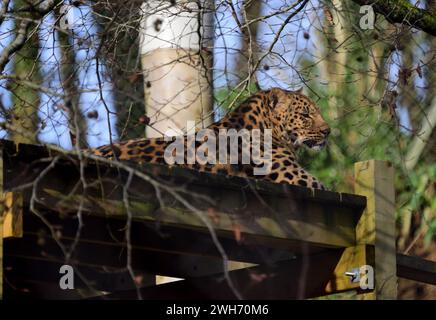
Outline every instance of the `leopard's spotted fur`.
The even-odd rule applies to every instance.
[[[293,184],[313,188],[324,189],[323,185],[314,177],[306,171],[298,164],[295,153],[295,149],[302,145],[319,151],[325,144],[330,131],[328,124],[324,121],[318,108],[310,99],[299,91],[288,91],[277,88],[259,92],[250,97],[232,112],[219,121],[207,127],[218,134],[218,130],[223,128],[246,129],[272,129],[273,140],[272,149],[272,166],[269,174],[261,176],[253,176],[253,165],[247,164],[209,164],[201,165],[197,163],[180,165],[187,168],[214,173],[264,179],[279,183]],[[169,143],[162,138],[153,138],[149,139],[137,139],[104,146],[91,150],[93,154],[101,157],[139,162],[160,163],[165,164],[164,152]]]

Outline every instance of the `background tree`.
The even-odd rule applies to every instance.
[[[30,12],[18,13],[22,10],[28,7],[28,2],[23,0],[16,0],[13,4],[13,9],[17,14],[14,17],[15,33],[15,38],[19,37],[21,33],[25,32],[28,38],[19,50],[15,54],[13,58],[13,69],[8,88],[12,94],[12,107],[10,111],[7,115],[10,121],[10,125],[9,135],[11,139],[19,143],[34,143],[38,141],[38,136],[39,121],[38,110],[40,103],[40,95],[38,87],[41,83],[41,78],[39,62],[39,37],[37,24],[32,21],[25,23],[26,19],[32,20],[36,16]],[[7,1],[3,5],[8,6]]]
[[[143,137],[145,132],[144,125],[140,122],[141,116],[145,115],[144,100],[144,92],[143,77],[139,52],[139,40],[140,22],[142,14],[140,8],[143,1],[133,0],[112,0],[107,2],[97,1],[93,1],[93,6],[94,16],[99,26],[98,27],[102,44],[99,50],[99,54],[109,71],[108,76],[112,85],[114,104],[117,116],[117,121],[116,126],[120,139],[127,139]]]

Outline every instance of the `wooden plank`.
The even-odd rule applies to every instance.
[[[425,283],[436,285],[436,262],[424,259],[418,257],[410,256],[402,254],[397,254],[397,276],[408,279]]]
[[[38,299],[53,298],[48,296],[38,288],[33,288],[34,292],[29,292],[29,284],[34,283],[52,285],[56,292],[61,297],[63,292],[73,290],[63,290],[59,287],[60,267],[66,263],[63,259],[56,259],[47,257],[37,258],[33,258],[9,255],[7,258],[5,272],[8,282],[5,286],[5,297],[10,298],[8,294],[15,291],[15,294],[28,295]],[[125,267],[119,268],[110,268],[100,265],[85,265],[70,263],[74,271],[74,287],[79,299],[81,293],[99,291],[111,291],[135,289],[135,283],[128,271]],[[154,276],[135,270],[136,281],[140,282],[141,286],[150,285],[154,280]],[[14,239],[6,242],[14,241],[18,241]]]
[[[187,277],[204,274],[210,268],[214,273],[223,268],[222,257],[208,233],[163,226],[158,228],[133,220],[130,230],[133,262],[137,268],[152,271],[158,271],[160,260],[166,265],[161,267],[164,274]],[[125,257],[127,244],[125,240],[125,219],[107,219],[100,217],[83,215],[83,226],[77,247],[72,258],[81,263],[122,267],[125,262]],[[64,259],[63,255],[46,224],[35,215],[28,212],[24,216],[26,221],[23,239],[10,239],[5,251],[5,255],[18,255],[30,257],[41,257],[48,256]],[[239,242],[231,238],[220,238],[219,240],[229,259],[259,263],[288,259],[294,255],[289,250],[302,250],[288,241],[282,249],[270,247],[270,242],[249,243]],[[55,214],[45,213],[45,218],[48,224],[56,228],[57,240],[61,241],[67,247],[74,241],[77,231],[77,220],[72,217],[59,217]],[[167,256],[171,256],[178,262],[169,266]],[[311,253],[320,252],[311,247]],[[212,266],[208,268],[206,263],[208,259]],[[194,270],[188,270],[188,261]],[[92,256],[88,252],[95,252]]]
[[[269,300],[282,299],[305,299],[330,294],[359,289],[359,283],[353,282],[342,272],[353,266],[367,264],[367,259],[371,258],[371,248],[363,245],[356,247],[333,250],[319,254],[306,257],[299,257],[293,260],[289,260],[232,271],[228,274],[235,288],[244,299],[265,299]],[[205,299],[209,300],[216,299],[238,299],[234,291],[230,289],[224,275],[222,273],[211,276],[195,278],[143,289],[141,293],[144,299]],[[126,291],[104,296],[108,299],[135,299],[136,295],[135,291]],[[302,276],[307,278],[302,283]]]
[[[358,195],[319,190],[313,190],[293,185],[277,184],[266,181],[253,179],[247,179],[235,176],[229,176],[213,174],[186,169],[179,167],[171,167],[166,165],[145,163],[140,165],[136,163],[127,163],[130,167],[156,178],[160,177],[159,181],[175,181],[182,182],[188,186],[209,186],[221,189],[230,189],[234,192],[243,189],[265,195],[292,197],[302,201],[319,202],[325,204],[334,204],[357,210],[364,208],[366,203],[365,198]],[[37,177],[41,170],[49,164],[48,160],[56,156],[62,156],[64,161],[59,161],[59,165],[65,168],[73,166],[77,167],[77,156],[66,151],[62,153],[54,151],[42,146],[22,144],[16,145],[11,141],[0,139],[0,145],[5,149],[6,172],[5,189],[9,190],[24,183],[31,182]],[[100,178],[111,178],[105,175],[105,170],[112,167],[110,165],[89,160],[87,164],[86,173],[101,171]],[[73,169],[68,172],[59,171],[60,176],[77,177],[78,171]],[[118,175],[120,170],[116,169],[111,171],[112,177]],[[41,159],[45,159],[45,164],[40,162]],[[37,161],[41,165],[39,171]],[[115,163],[112,168],[116,167]]]
[[[17,192],[7,192],[2,194],[2,200],[4,204],[3,223],[3,238],[14,237],[22,237],[23,233],[23,198],[21,193]]]
[[[131,267],[138,272],[152,274],[159,274],[185,278],[201,276],[215,273],[222,272],[224,268],[224,264],[222,259],[195,255],[161,252],[142,250],[135,247],[131,251]],[[26,235],[23,242],[21,239],[8,239],[4,248],[5,262],[5,267],[8,266],[13,269],[18,267],[9,264],[19,258],[22,262],[27,261],[26,265],[29,269],[29,275],[34,272],[33,264],[37,261],[45,260],[55,262],[61,264],[65,263],[65,258],[62,252],[57,248],[57,244],[50,240]],[[69,263],[70,264],[79,268],[86,267],[97,269],[122,269],[127,267],[126,247],[117,246],[109,246],[99,243],[79,242]],[[72,240],[68,241],[62,239],[65,246],[72,244]],[[43,246],[36,244],[37,240],[46,241]],[[41,275],[37,273],[32,276],[36,278]],[[26,277],[24,273],[21,276]]]
[[[162,199],[169,204],[163,210],[158,206],[158,202],[153,193],[147,197],[143,196],[140,201],[130,201],[131,211],[136,220],[146,222],[192,229],[201,229],[207,231],[204,220],[199,216],[203,215],[220,235],[234,237],[236,230],[245,238],[261,238],[272,241],[277,240],[291,240],[329,247],[347,247],[355,244],[355,220],[353,216],[346,215],[346,210],[318,204],[305,203],[299,203],[293,199],[268,198],[264,200],[270,203],[274,213],[265,212],[266,208],[261,206],[258,201],[250,202],[255,196],[247,194],[243,212],[232,213],[226,212],[225,206],[227,203],[231,207],[230,201],[217,200],[211,208],[219,207],[214,213],[215,218],[208,216],[207,207],[197,201],[194,196],[184,195],[185,200],[191,203],[196,203],[195,207],[200,211],[194,212],[185,208],[170,196],[162,192]],[[127,215],[122,201],[86,196],[81,196],[84,201],[83,210],[94,215],[104,215],[108,217],[123,217]],[[48,204],[51,195],[57,200],[47,207],[53,210],[66,213],[76,213],[80,202],[80,197],[65,197],[53,190],[44,189],[43,197]]]
[[[387,162],[374,160],[370,160],[356,163],[354,168],[355,180],[355,193],[367,197],[367,206],[356,227],[356,237],[357,243],[374,245],[375,251],[374,273],[375,275],[375,291],[362,297],[365,299],[397,299],[397,283],[395,229],[395,201],[394,178],[394,170],[391,164]]]

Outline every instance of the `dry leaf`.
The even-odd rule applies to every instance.
[[[416,72],[418,73],[419,78],[421,78],[422,80],[423,75],[422,74],[422,70],[419,64],[418,65],[416,68]]]
[[[398,75],[400,81],[403,85],[407,85],[409,79],[412,74],[412,70],[409,68],[403,68],[399,70]]]
[[[324,7],[324,13],[327,20],[331,26],[335,25],[333,16],[330,10],[328,9],[330,8]]]
[[[128,80],[130,83],[134,83],[138,82],[141,78],[141,74],[139,73],[134,73],[130,75],[128,79]]]

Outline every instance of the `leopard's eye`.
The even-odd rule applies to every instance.
[[[309,118],[310,114],[308,111],[302,111],[301,114],[302,116],[307,118],[308,116]]]

